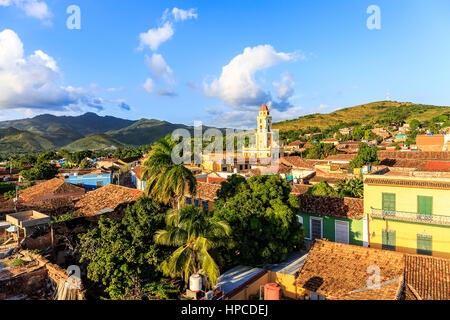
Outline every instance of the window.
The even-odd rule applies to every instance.
[[[97,181],[96,184],[97,187],[99,188],[103,186],[103,182],[101,181]]]
[[[336,220],[335,223],[335,242],[339,243],[348,244],[349,244],[349,222]]]
[[[396,249],[396,231],[388,230],[382,230],[382,249],[387,250],[395,251]]]
[[[186,204],[191,205],[192,203],[192,199],[190,197],[186,197]]]
[[[418,234],[417,237],[417,254],[426,255],[432,255],[432,236],[428,235],[422,235]]]
[[[417,213],[425,216],[421,216],[422,219],[432,218],[430,217],[432,214],[432,206],[433,198],[428,196],[418,196],[417,199],[418,206]]]
[[[383,214],[394,215],[395,215],[396,207],[396,195],[391,193],[383,193],[382,196],[382,206]]]
[[[195,206],[197,206],[198,208],[199,204],[199,199],[195,199],[194,202]]]
[[[310,300],[325,300],[325,297],[323,295],[313,292],[311,292],[310,295]]]
[[[301,216],[297,216],[298,222],[302,224],[303,226],[303,217]]]
[[[209,205],[208,207],[208,201],[207,200],[203,200],[202,202],[202,206],[204,209],[208,209]]]
[[[311,217],[311,240],[320,239],[322,239],[323,235],[322,223],[322,219],[318,218],[315,218]]]

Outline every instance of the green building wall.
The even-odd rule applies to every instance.
[[[310,217],[314,217],[321,218],[323,222],[323,238],[333,242],[335,241],[335,220],[345,221],[349,222],[349,244],[363,246],[363,219],[350,219],[334,217],[326,216],[315,215],[304,213],[299,214],[303,219],[303,226],[305,234],[305,238],[310,239]]]

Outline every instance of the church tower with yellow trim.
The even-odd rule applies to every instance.
[[[243,153],[245,158],[254,158],[259,159],[270,158],[274,158],[275,152],[279,153],[275,156],[279,156],[280,149],[276,146],[274,146],[274,139],[272,129],[272,117],[268,108],[267,105],[263,104],[259,111],[257,118],[256,140],[256,144],[247,148],[244,148]]]

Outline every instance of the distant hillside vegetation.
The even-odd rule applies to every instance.
[[[41,115],[28,119],[5,121],[0,122],[0,128],[6,128],[13,127],[19,129],[42,134],[51,134],[63,130],[83,137],[94,134],[103,133],[107,131],[120,129],[128,126],[134,123],[135,121],[118,118],[110,116],[98,116],[97,114],[89,112],[79,116],[56,116],[47,114]]]
[[[21,130],[14,128],[6,128],[4,129],[0,129],[0,154],[21,153],[29,153],[40,152],[44,150],[50,150],[55,147],[54,143],[38,134],[31,133],[27,131]]]
[[[117,148],[126,148],[127,145],[105,134],[96,134],[98,135],[93,135],[83,138],[65,146],[64,149],[65,149],[71,152],[87,150],[113,150]]]
[[[329,114],[313,114],[300,117],[296,119],[279,122],[273,124],[273,128],[282,131],[305,129],[308,127],[317,127],[323,129],[333,125],[337,125],[341,123],[359,122],[360,123],[374,123],[382,121],[388,117],[399,117],[404,118],[406,122],[416,119],[420,121],[430,120],[435,117],[446,113],[450,113],[450,107],[426,105],[391,101],[381,101],[337,110]]]
[[[142,119],[125,128],[120,129],[106,132],[107,135],[122,142],[122,143],[130,145],[147,145],[152,143],[172,132],[177,129],[180,128],[190,129],[190,127],[184,125],[178,124],[174,124],[164,121],[157,120],[153,119]]]

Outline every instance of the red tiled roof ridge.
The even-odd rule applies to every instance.
[[[67,182],[62,179],[58,178],[54,178],[20,191],[19,193],[19,197],[27,201],[37,199],[48,195],[67,194],[84,193],[85,189],[75,185]]]
[[[86,215],[92,215],[101,210],[108,208],[113,210],[119,205],[123,203],[134,202],[144,194],[144,192],[140,190],[112,184],[109,184],[105,186],[96,190],[90,192],[83,196],[76,204],[76,210]]]
[[[363,182],[367,184],[380,185],[393,185],[417,187],[433,188],[446,189],[450,189],[450,182],[442,181],[421,180],[405,179],[392,179],[386,178],[382,179],[378,178],[367,177]]]

